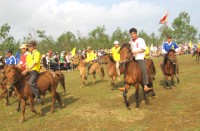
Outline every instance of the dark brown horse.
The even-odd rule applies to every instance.
[[[192,57],[196,55],[196,61],[199,60],[200,54],[200,48],[196,48],[194,51],[194,54],[193,52]]]
[[[86,82],[85,81],[87,80],[86,71],[87,70],[86,65],[85,58],[82,56],[77,56],[73,59],[72,63],[73,65],[77,65],[77,69],[79,70],[82,80],[82,84],[81,88],[84,88],[82,87],[86,86]],[[93,83],[92,83],[94,86],[96,79],[96,73],[98,73],[102,79],[103,80],[105,74],[104,73],[104,68],[97,62],[93,62],[91,68],[90,66],[89,74],[92,74],[93,76]]]
[[[37,112],[34,107],[34,97],[35,97],[27,81],[27,78],[29,78],[29,73],[27,76],[23,76],[21,73],[21,69],[17,67],[11,65],[5,66],[4,71],[5,69],[5,77],[8,83],[13,84],[18,95],[20,99],[21,104],[22,104],[21,108],[22,112],[22,117],[19,122],[23,122],[25,119],[25,111],[26,101],[29,100],[30,106],[31,111],[37,114],[41,114]],[[45,72],[41,72],[38,78],[37,83],[38,88],[41,95],[45,96],[47,90],[49,90],[51,92],[52,96],[52,102],[51,113],[53,113],[55,109],[55,102],[57,99],[59,103],[62,107],[62,102],[59,94],[56,90],[57,86],[59,82],[59,77],[54,72],[50,71],[43,71]]]
[[[117,84],[116,83],[116,79],[118,75],[117,76],[116,63],[113,58],[113,57],[108,54],[104,54],[104,55],[100,57],[99,62],[101,64],[106,64],[107,72],[109,77],[111,81],[111,85],[113,85],[113,88],[110,90],[114,90],[112,89],[116,88]],[[124,73],[124,69],[123,66],[120,66],[120,74],[123,74]]]
[[[125,65],[124,82],[125,86],[124,84],[125,89],[123,94],[126,106],[129,107],[129,103],[127,99],[127,96],[128,90],[132,84],[134,86],[136,90],[135,94],[136,102],[136,108],[140,107],[139,106],[139,85],[140,85],[144,88],[142,77],[141,69],[140,68],[138,64],[133,60],[132,53],[130,48],[130,44],[124,44],[121,46],[120,53],[120,63],[124,63]],[[149,78],[149,85],[147,86],[151,87],[153,86],[153,82],[151,78],[151,74],[148,74]],[[148,103],[148,100],[145,93],[145,92],[143,88],[143,93],[144,97],[146,103]],[[148,73],[150,72],[152,71],[148,71]]]
[[[177,79],[177,82],[179,82],[179,79],[176,75],[176,70],[177,66],[176,68],[177,58],[175,52],[175,50],[174,49],[170,49],[167,54],[167,56],[164,61],[164,68],[165,82],[168,87],[169,85],[170,91],[174,85],[174,75]],[[169,77],[170,78],[171,79],[169,84],[168,82]]]

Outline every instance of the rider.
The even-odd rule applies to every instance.
[[[164,62],[167,57],[167,53],[170,49],[174,49],[177,53],[179,49],[179,48],[177,44],[176,43],[172,41],[172,37],[168,35],[167,37],[167,41],[163,43],[162,49],[162,53],[165,55],[163,55],[164,57],[163,61],[160,65],[163,75],[164,75]],[[176,59],[176,72],[178,75],[179,71],[178,62]]]
[[[85,75],[89,75],[89,71],[91,66],[92,66],[92,64],[95,59],[95,55],[93,51],[93,49],[92,51],[90,46],[88,46],[87,49],[86,57],[85,61],[87,64],[87,74]]]
[[[147,92],[151,90],[153,90],[153,88],[149,88],[148,85],[149,83],[147,71],[144,59],[145,55],[146,45],[144,39],[138,37],[137,33],[137,29],[135,28],[131,28],[129,31],[130,34],[132,38],[130,42],[129,42],[131,46],[132,54],[135,58],[135,60],[138,64],[141,70],[142,74],[143,83],[144,87],[144,91]]]
[[[27,50],[28,50],[28,48],[27,44],[22,44],[20,47],[22,54],[20,58],[20,61],[18,65],[21,67],[22,71],[26,70],[26,58],[29,53]]]
[[[143,58],[147,59],[149,58],[149,56],[150,50],[148,46],[146,46],[146,49],[144,53],[145,53],[145,57]]]
[[[12,51],[9,49],[7,50],[6,51],[6,55],[5,64],[8,65],[16,65],[16,58],[12,55]]]
[[[8,65],[16,65],[16,59],[13,55],[11,50],[9,49],[7,50],[6,51],[6,55],[5,64]],[[11,84],[9,92],[9,95],[12,95],[14,90],[14,88],[13,84]]]
[[[120,71],[119,67],[120,55],[119,51],[120,49],[119,42],[118,41],[114,41],[114,46],[111,50],[111,53],[115,62],[116,62],[116,67],[118,79],[119,82],[120,79]]]
[[[27,56],[26,60],[27,64],[26,68],[27,66],[26,70],[23,71],[22,74],[25,75],[29,72],[30,73],[30,77],[28,82],[33,92],[37,99],[37,103],[40,104],[44,103],[43,102],[40,96],[39,91],[36,84],[37,79],[39,76],[40,68],[40,64],[41,56],[39,50],[38,52],[36,48],[37,44],[36,41],[30,41],[28,44],[28,48],[30,52],[31,53]]]

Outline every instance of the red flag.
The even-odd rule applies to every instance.
[[[168,20],[168,12],[166,12],[166,13],[160,20],[159,24],[166,24]]]

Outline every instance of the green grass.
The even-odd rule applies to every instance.
[[[126,109],[122,95],[122,92],[117,90],[111,91],[111,86],[107,74],[103,82],[98,75],[96,85],[91,86],[92,78],[90,75],[88,81],[90,86],[86,86],[85,88],[80,88],[81,82],[78,71],[73,71],[69,72],[65,71],[66,81],[67,95],[63,95],[63,91],[59,84],[58,90],[66,107],[60,108],[58,103],[56,103],[56,110],[54,114],[50,115],[51,101],[51,96],[49,92],[45,99],[45,104],[42,108],[43,116],[38,116],[31,112],[29,107],[26,108],[26,120],[23,124],[18,122],[22,112],[16,112],[17,104],[17,98],[10,98],[11,105],[7,106],[3,106],[3,100],[0,101],[0,130],[43,130],[61,130],[78,131],[82,130],[87,131],[114,131],[118,130],[133,131],[141,131],[145,130],[160,131],[160,130],[165,131],[171,130],[178,131],[186,130],[184,131],[196,131],[200,130],[200,102],[199,91],[200,93],[199,82],[200,74],[199,72],[200,64],[193,58],[189,55],[181,55],[183,56],[178,56],[180,68],[180,83],[176,85],[172,91],[163,87],[163,77],[159,65],[162,60],[161,58],[155,58],[153,59],[156,66],[157,73],[156,74],[156,79],[154,82],[154,87],[156,94],[156,98],[149,97],[150,102],[147,106],[142,100],[139,109],[135,109],[134,86],[129,90],[128,97],[130,104],[131,110]],[[123,87],[123,80],[117,84]],[[140,89],[140,101],[143,97]],[[36,109],[40,108],[36,105]],[[121,81],[123,77],[121,76]]]

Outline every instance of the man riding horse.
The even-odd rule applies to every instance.
[[[92,64],[95,59],[95,54],[93,50],[92,51],[90,46],[88,46],[87,49],[86,57],[85,61],[87,64],[87,72],[86,76],[89,75],[89,71],[91,66],[92,66]]]
[[[168,35],[167,37],[167,41],[163,43],[162,50],[163,55],[164,53],[164,58],[162,63],[160,65],[163,75],[165,75],[164,70],[164,64],[167,58],[167,54],[170,49],[174,49],[177,53],[179,49],[179,48],[177,44],[176,43],[172,41],[172,37]],[[179,68],[177,59],[176,58],[176,63],[173,64],[177,64],[175,66],[175,73],[178,74],[179,72]]]
[[[119,64],[120,58],[119,50],[120,50],[119,42],[117,41],[114,42],[114,46],[111,50],[111,53],[115,62],[116,62],[116,68],[118,77],[118,81],[120,81],[120,71],[119,67],[120,63]]]

